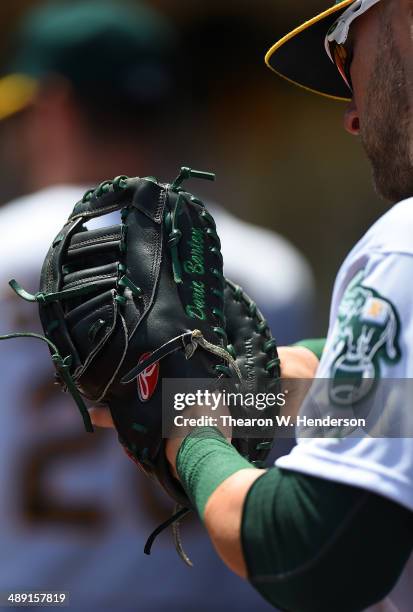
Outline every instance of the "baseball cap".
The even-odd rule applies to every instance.
[[[355,0],[338,0],[335,4],[323,12],[302,24],[273,45],[266,54],[265,60],[267,65],[277,74],[287,80],[306,89],[333,99],[346,101],[350,100],[350,92],[335,66],[332,62],[325,50],[325,40],[327,33],[340,16]]]
[[[67,0],[44,3],[27,13],[13,38],[7,64],[0,81],[0,120],[25,108],[32,100],[42,80],[53,75],[65,77],[77,91],[96,96],[111,96],[141,105],[151,105],[163,99],[170,93],[174,83],[172,68],[176,46],[176,34],[167,21],[158,13],[144,5],[127,3],[120,0]]]

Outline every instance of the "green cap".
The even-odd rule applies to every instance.
[[[143,5],[126,3],[119,0],[68,0],[44,4],[28,13],[19,27],[13,40],[12,51],[5,75],[0,80],[0,120],[26,107],[33,98],[40,82],[51,75],[59,75],[70,81],[74,89],[84,94],[112,97],[118,100],[127,100],[138,105],[153,105],[166,97],[173,87],[173,65],[176,47],[176,35],[166,19],[153,10]]]

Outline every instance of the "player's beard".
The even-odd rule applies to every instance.
[[[371,77],[368,84],[366,102],[363,119],[360,126],[360,134],[364,148],[372,166],[374,183],[377,192],[386,199],[394,203],[413,196],[413,152],[410,141],[410,130],[411,126],[408,81],[403,64],[394,36],[391,23],[382,22],[381,45],[378,45],[377,53]]]

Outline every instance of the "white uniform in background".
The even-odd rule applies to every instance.
[[[218,558],[198,521],[191,521],[181,527],[185,548],[196,565],[189,571],[178,558],[168,531],[157,540],[150,558],[142,553],[147,535],[170,513],[170,504],[159,489],[141,474],[123,452],[113,431],[98,431],[93,436],[84,432],[80,416],[73,401],[53,385],[53,372],[46,345],[34,339],[0,341],[0,591],[29,589],[69,591],[71,608],[81,610],[109,606],[119,610],[166,611],[208,611],[235,608],[242,612],[272,610],[248,585],[233,575]],[[226,274],[252,294],[274,327],[277,321],[286,341],[298,338],[311,310],[313,295],[312,277],[304,260],[289,244],[277,235],[242,222],[218,207],[213,208],[222,241]],[[85,189],[74,186],[55,186],[19,199],[0,209],[2,240],[0,244],[0,333],[39,329],[36,306],[17,298],[6,284],[15,277],[28,291],[38,290],[39,271],[48,247]],[[164,512],[157,517],[153,511],[154,502]]]
[[[339,440],[333,438],[301,439],[291,453],[277,461],[278,467],[294,470],[359,487],[389,498],[413,511],[413,437],[412,416],[413,360],[413,197],[396,205],[374,224],[346,258],[337,276],[333,297],[327,342],[316,377],[330,380],[330,394],[344,402],[346,390],[343,379],[346,373],[348,378],[358,377],[364,381],[360,398],[353,408],[355,413],[368,399],[371,388],[370,382],[377,385],[379,380],[387,379],[382,384],[383,393],[372,409],[383,413],[372,416],[377,424],[380,416],[390,417],[384,423],[392,434],[406,437],[385,437],[386,429],[381,430],[383,437],[354,436]],[[411,558],[397,586],[386,601],[371,610],[383,612],[411,612],[413,603],[413,560]],[[383,529],[391,529],[391,525],[383,525]]]
[[[264,314],[279,345],[282,346],[304,338],[311,334],[312,328],[315,293],[312,272],[305,258],[282,236],[271,231],[246,223],[219,206],[207,204],[215,219],[222,244],[222,252],[224,260],[224,274],[245,289],[256,302]]]

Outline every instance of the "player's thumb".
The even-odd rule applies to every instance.
[[[88,409],[93,425],[104,428],[114,428],[114,425],[111,414],[108,408],[102,407],[92,407]]]

